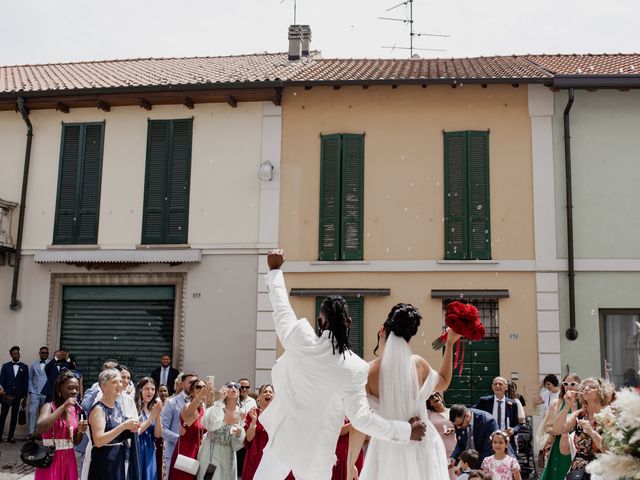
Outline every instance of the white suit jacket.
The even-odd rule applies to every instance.
[[[389,442],[401,444],[410,442],[411,427],[407,421],[387,421],[372,411],[367,400],[365,388],[368,377],[368,364],[354,353],[347,352],[345,356],[334,353],[328,331],[318,337],[306,319],[298,320],[292,310],[281,270],[273,270],[265,276],[273,311],[276,333],[285,350],[271,371],[276,396],[270,406],[260,415],[260,421],[269,435],[269,446],[281,462],[292,468],[295,477],[307,480],[327,480],[331,478],[332,468],[335,463],[335,451],[340,430],[346,416],[357,430]]]

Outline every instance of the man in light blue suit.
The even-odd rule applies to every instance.
[[[47,381],[47,375],[44,368],[49,361],[49,351],[48,347],[44,346],[39,349],[39,360],[35,360],[29,367],[29,418],[28,427],[30,436],[34,435],[38,414],[40,409],[45,402],[46,397],[40,393],[44,387]]]
[[[178,380],[181,385],[181,392],[166,400],[161,415],[162,428],[163,432],[162,435],[165,441],[164,450],[164,458],[167,474],[170,468],[170,464],[174,450],[180,435],[180,415],[185,404],[190,382],[196,378],[195,373],[183,373],[178,376]]]

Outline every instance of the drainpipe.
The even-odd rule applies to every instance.
[[[570,127],[570,111],[574,102],[574,88],[568,89],[568,101],[564,110],[564,136],[565,158],[566,201],[567,217],[567,236],[568,258],[569,305],[569,319],[570,325],[565,334],[568,340],[573,341],[577,339],[578,333],[576,326],[575,297],[575,279],[574,254],[572,204],[571,160]]]
[[[11,298],[10,309],[15,311],[20,309],[22,305],[21,301],[17,299],[17,295],[21,258],[21,253],[24,222],[25,210],[30,162],[32,139],[33,136],[31,123],[28,110],[25,106],[23,97],[18,97],[17,102],[17,108],[21,115],[27,127],[27,137],[22,184],[21,198],[19,208],[19,214],[17,236],[15,251],[15,258]]]

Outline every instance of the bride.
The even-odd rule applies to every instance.
[[[350,438],[349,461],[350,479],[373,480],[403,479],[422,480],[437,480],[449,478],[447,457],[442,439],[427,417],[426,401],[432,392],[446,390],[451,380],[452,372],[452,347],[461,336],[449,330],[445,351],[439,371],[433,370],[425,359],[412,353],[409,342],[416,334],[422,318],[417,309],[409,304],[400,303],[393,307],[378,334],[378,345],[374,351],[381,350],[381,357],[371,362],[367,386],[367,392],[371,407],[386,419],[403,419],[419,416],[427,425],[426,435],[422,441],[399,445],[371,438],[362,472],[358,473],[354,465],[365,438],[364,434],[352,429]]]

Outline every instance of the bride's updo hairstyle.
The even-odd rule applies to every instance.
[[[410,304],[403,303],[399,303],[392,308],[383,326],[387,338],[391,332],[398,337],[402,338],[409,342],[412,337],[415,336],[420,325],[422,318],[417,308]],[[376,355],[379,347],[379,337],[378,343],[374,351]]]

